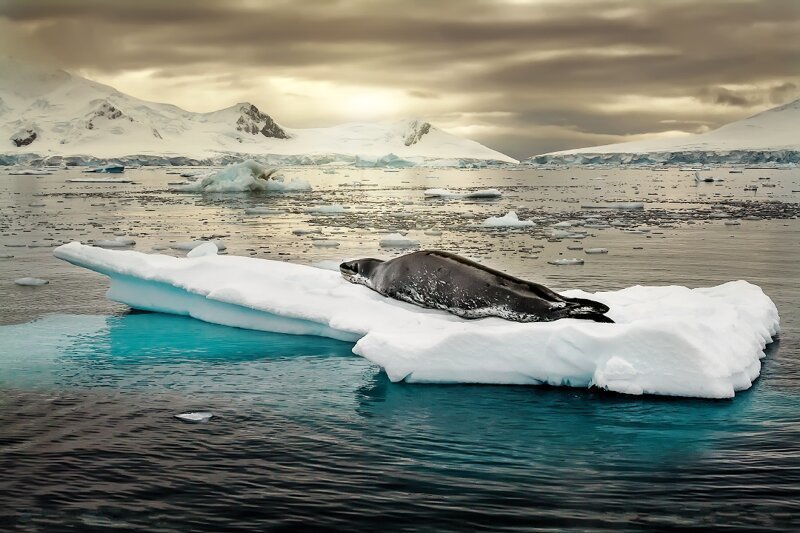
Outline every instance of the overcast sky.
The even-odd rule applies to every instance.
[[[208,111],[249,100],[284,125],[292,127],[322,126],[357,120],[381,120],[420,116],[453,133],[467,136],[518,158],[554,150],[638,139],[648,135],[673,135],[705,131],[800,96],[800,0],[304,0],[300,1],[212,0],[0,0],[0,44],[7,54],[46,60],[144,99],[169,102],[194,111]]]

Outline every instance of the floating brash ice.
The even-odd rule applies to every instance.
[[[594,299],[609,306],[614,325],[571,319],[542,323],[517,323],[495,318],[465,320],[443,311],[424,309],[384,297],[367,288],[349,283],[336,272],[309,266],[255,258],[215,255],[186,258],[86,246],[76,242],[55,248],[55,256],[112,278],[107,297],[138,309],[187,315],[213,323],[265,331],[324,336],[356,343],[352,351],[383,367],[391,380],[435,383],[546,384],[579,387],[593,386],[626,394],[655,394],[726,399],[749,387],[759,374],[765,347],[779,330],[779,317],[775,306],[759,287],[741,280],[710,288],[691,289],[679,286],[635,287],[591,294],[578,290],[565,291],[566,296]]]

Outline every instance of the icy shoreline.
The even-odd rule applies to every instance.
[[[54,250],[56,257],[111,277],[108,298],[139,309],[186,315],[210,322],[237,327],[294,334],[319,335],[357,343],[352,351],[383,367],[392,381],[451,383],[540,384],[582,387],[594,386],[627,394],[654,394],[726,399],[750,386],[759,374],[764,347],[779,330],[779,317],[773,302],[756,286],[740,280],[711,288],[693,289],[682,287],[632,287],[618,291],[590,294],[573,290],[565,294],[592,298],[610,305],[614,325],[567,319],[548,323],[519,324],[492,318],[467,322],[447,313],[423,309],[382,297],[371,290],[345,282],[337,272],[277,261],[230,256],[205,256],[185,258],[101,249],[72,242]]]

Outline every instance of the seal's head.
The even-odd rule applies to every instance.
[[[370,277],[376,267],[384,262],[382,260],[370,258],[365,258],[341,263],[339,268],[342,275],[349,282],[370,286]]]

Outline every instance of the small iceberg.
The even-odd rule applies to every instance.
[[[572,258],[562,258],[564,259],[559,259],[548,261],[549,264],[554,265],[560,266],[577,265],[584,265],[584,259]]]
[[[379,244],[381,247],[390,248],[410,248],[419,246],[419,241],[408,238],[398,233],[392,233],[382,238]]]
[[[118,236],[112,240],[101,240],[95,241],[94,245],[105,248],[122,248],[131,246],[135,245],[136,241],[132,238],[124,236]]]
[[[172,415],[177,419],[187,423],[207,423],[214,415],[210,412],[201,411],[197,412],[190,412]]]
[[[587,254],[605,254],[609,253],[607,248],[602,248],[598,247],[596,248],[587,248],[583,251]]]
[[[322,205],[309,208],[305,211],[311,214],[332,215],[336,215],[345,213],[345,208],[340,204],[332,204],[328,205]]]
[[[32,277],[25,277],[14,280],[14,283],[21,286],[42,286],[50,283],[49,281],[44,279]]]
[[[490,217],[484,220],[482,224],[483,227],[494,228],[512,228],[531,227],[536,226],[536,223],[531,220],[520,220],[515,211],[509,211],[507,214],[499,217]]]
[[[209,242],[213,243],[218,251],[223,251],[227,248],[223,241],[219,240],[214,240],[210,241],[204,240],[194,240],[196,241],[181,242],[170,244],[169,247],[175,250],[189,252],[202,245]]]
[[[111,278],[107,298],[143,310],[180,314],[223,325],[282,333],[323,336],[355,343],[352,351],[383,368],[391,381],[422,383],[472,383],[592,387],[627,394],[650,394],[707,398],[729,398],[750,387],[759,374],[765,347],[779,331],[779,315],[773,302],[759,287],[743,280],[704,289],[675,286],[635,286],[618,290],[590,293],[578,290],[564,291],[565,296],[593,299],[609,306],[614,325],[571,319],[542,323],[517,323],[495,318],[465,320],[443,311],[424,309],[384,297],[365,287],[347,282],[338,272],[280,261],[222,255],[188,259],[126,250],[110,250],[74,243],[55,248],[54,256],[79,266],[97,271]]]
[[[200,180],[186,185],[176,186],[171,190],[187,192],[223,193],[256,192],[260,191],[283,192],[298,192],[311,190],[311,186],[306,180],[295,178],[287,182],[283,177],[276,174],[277,169],[266,167],[252,160],[246,161],[229,165],[218,171],[204,177]]]
[[[125,167],[122,165],[107,165],[105,166],[97,167],[90,169],[84,170],[84,173],[104,173],[117,174],[125,172]]]

